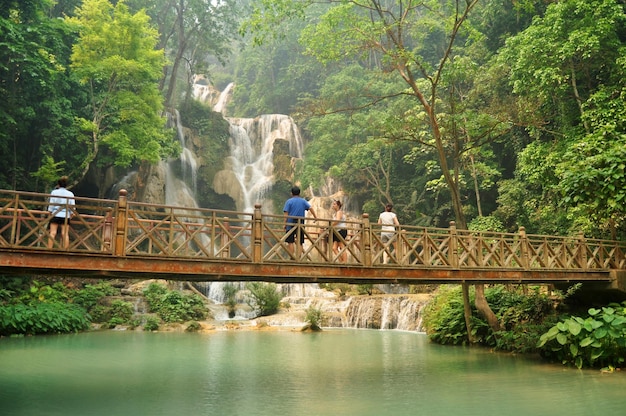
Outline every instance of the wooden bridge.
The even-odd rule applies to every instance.
[[[345,240],[335,234],[327,219],[308,218],[293,230],[305,236],[305,243],[291,251],[286,240],[284,216],[263,214],[260,205],[251,213],[187,207],[158,205],[129,201],[125,190],[121,190],[117,201],[75,197],[76,205],[65,207],[72,211],[69,247],[63,247],[59,238],[48,248],[51,213],[47,210],[50,194],[45,194],[0,190],[0,275],[43,274],[102,278],[163,279],[191,281],[265,281],[283,283],[341,282],[354,283],[405,283],[409,284],[473,282],[478,283],[542,283],[567,284],[579,282],[594,283],[603,287],[624,290],[626,282],[626,244],[622,242],[586,238],[582,235],[571,237],[526,234],[523,228],[517,233],[478,232],[456,229],[452,222],[450,229],[400,226],[393,240],[385,243],[380,236],[382,229],[364,214],[362,220],[348,222],[349,233]],[[340,253],[332,252],[332,238],[339,238],[342,245]]]

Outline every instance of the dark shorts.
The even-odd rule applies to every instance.
[[[50,221],[50,223],[59,224],[61,225],[66,224],[70,225],[70,218],[58,217],[54,216]]]
[[[285,231],[287,232],[287,236],[285,241],[288,243],[294,243],[295,241],[297,231],[298,233],[298,228],[296,227],[291,227],[293,228],[289,228]],[[300,231],[300,244],[304,244],[304,232],[301,228]]]
[[[340,235],[343,239],[344,241],[347,237],[347,229],[335,229],[334,232],[333,240],[341,242],[343,240],[339,237]]]

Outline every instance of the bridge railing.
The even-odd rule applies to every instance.
[[[41,249],[41,248],[64,249],[81,252],[112,252],[113,219],[118,201],[76,197],[74,206],[68,203],[63,207],[71,214],[69,231],[70,239],[70,245],[66,248],[62,247],[61,230],[58,231],[56,239],[52,239],[50,233],[50,222],[54,214],[48,210],[50,194],[9,191],[0,191],[0,248]]]
[[[127,207],[120,211],[121,215],[126,216],[126,221],[121,223],[125,228],[122,233],[125,238],[116,239],[116,254],[128,256],[145,256],[178,257],[204,259],[228,258],[243,261],[252,261],[251,238],[252,214],[248,214],[222,210],[212,210],[200,208],[188,208],[173,206],[166,206],[128,201]],[[124,207],[124,202],[119,205]]]
[[[292,229],[296,242],[303,236],[304,244],[289,244],[284,215],[263,215],[258,204],[253,213],[159,205],[128,201],[126,191],[121,191],[118,201],[75,197],[76,204],[65,207],[72,212],[69,248],[62,247],[61,239],[52,240],[48,229],[52,215],[48,210],[49,194],[8,191],[0,191],[0,249],[64,250],[71,252],[95,252],[106,255],[181,258],[243,262],[338,264],[354,266],[375,266],[387,264],[391,267],[473,269],[573,270],[626,269],[626,246],[623,242],[586,238],[582,236],[551,236],[526,234],[523,227],[516,233],[477,232],[457,229],[453,223],[447,228],[400,226],[389,240],[383,238],[381,225],[371,222],[366,213],[361,220],[347,221],[347,238],[338,234],[329,219],[306,219],[296,222]],[[338,252],[333,251],[333,242],[338,242]]]

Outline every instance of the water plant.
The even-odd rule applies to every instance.
[[[590,308],[586,318],[575,316],[567,317],[552,327],[540,337],[538,347],[542,356],[548,359],[579,368],[588,367],[618,368],[623,366],[626,355],[626,301],[621,304],[613,303],[599,309]]]
[[[0,336],[19,334],[31,335],[42,334],[67,333],[85,330],[90,326],[88,316],[83,308],[73,304],[53,303],[40,303],[30,305],[20,304],[0,305]]]
[[[199,322],[195,321],[191,321],[187,326],[185,329],[185,332],[196,332],[200,330],[201,328],[201,326]]]

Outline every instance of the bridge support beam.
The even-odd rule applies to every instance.
[[[626,270],[610,270],[611,283],[610,288],[616,290],[626,293]]]

